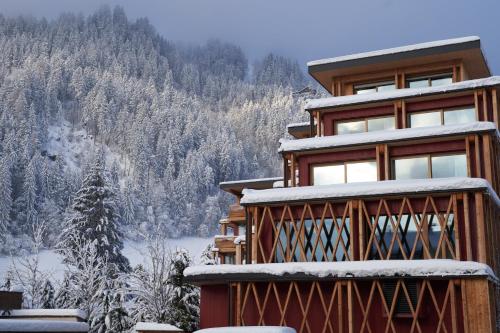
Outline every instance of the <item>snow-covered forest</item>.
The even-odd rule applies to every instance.
[[[217,222],[232,199],[218,190],[218,182],[233,179],[280,175],[280,165],[277,153],[277,140],[284,135],[287,123],[303,120],[306,115],[300,110],[304,99],[291,94],[309,84],[297,63],[287,58],[271,54],[251,64],[238,46],[214,40],[198,46],[170,42],[167,36],[160,36],[146,19],[129,20],[122,8],[104,7],[89,16],[65,14],[52,21],[34,18],[0,16],[0,253],[7,254],[18,249],[32,247],[33,226],[42,223],[45,227],[40,240],[44,248],[55,247],[66,222],[71,219],[73,201],[86,175],[97,160],[102,160],[115,195],[118,228],[123,237],[138,238],[154,232],[170,237],[192,235],[207,236],[216,233]]]

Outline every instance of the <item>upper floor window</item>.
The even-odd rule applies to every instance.
[[[349,162],[341,164],[318,165],[312,166],[312,185],[326,185],[346,183],[362,182],[377,181],[377,167],[375,161],[363,161],[361,162]]]
[[[239,225],[238,228],[238,235],[241,236],[247,235],[246,234],[246,225]]]
[[[414,128],[418,127],[433,126],[445,125],[458,124],[472,122],[476,120],[476,115],[474,106],[467,106],[458,108],[420,112],[411,113],[409,117],[410,123],[410,127]]]
[[[357,94],[362,94],[378,92],[393,90],[397,89],[396,88],[394,81],[386,81],[382,82],[372,83],[356,85],[354,87],[354,93]]]
[[[433,156],[427,155],[408,158],[399,158],[393,159],[393,179],[399,180],[408,179],[440,178],[455,177],[463,177],[467,176],[467,171],[466,154],[455,154],[453,155],[441,155]]]
[[[447,73],[445,74],[438,74],[434,75],[424,76],[415,77],[407,79],[406,84],[407,88],[416,88],[436,86],[447,85],[453,82],[451,73]]]
[[[340,121],[335,123],[335,130],[338,135],[344,134],[348,134],[374,131],[391,129],[395,129],[395,116],[388,116],[386,117],[367,118],[360,120]]]

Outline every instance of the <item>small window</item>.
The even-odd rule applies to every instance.
[[[377,166],[375,161],[364,161],[360,162],[351,162],[343,164],[333,165],[317,165],[312,167],[312,176],[313,178],[312,183],[315,185],[326,185],[346,183],[361,182],[377,181]]]
[[[467,177],[467,172],[466,157],[463,153],[459,155],[435,156],[431,158],[432,172],[432,178],[462,177]]]
[[[407,315],[412,313],[411,308],[415,311],[417,306],[418,296],[418,289],[416,281],[407,281],[407,280],[403,282],[406,288],[409,297],[407,297],[402,285],[400,284],[397,296],[395,300],[394,313],[396,315]],[[383,282],[382,287],[385,300],[390,310],[392,308],[392,304],[395,295],[397,284],[397,280],[390,280]],[[408,302],[409,299],[411,303]]]
[[[239,236],[243,236],[246,235],[246,226],[244,225],[239,225],[238,230]]]
[[[434,86],[438,86],[451,84],[453,81],[452,77],[453,77],[451,73],[447,73],[445,74],[441,74],[409,78],[406,85],[409,88],[418,88]]]
[[[346,180],[347,183],[362,182],[377,181],[377,166],[375,161],[371,162],[364,162],[346,163],[346,169],[347,173]]]
[[[337,134],[342,135],[342,134],[346,134],[361,133],[366,131],[365,124],[365,120],[360,120],[362,121],[356,121],[338,122],[337,125]]]
[[[350,134],[375,131],[382,130],[395,129],[395,116],[388,116],[386,117],[378,117],[368,118],[360,120],[350,121],[340,121],[335,123],[336,131],[336,135]]]
[[[391,117],[387,117],[377,118],[367,119],[367,131],[369,132],[383,130],[395,129],[395,120],[394,116],[389,116]]]
[[[476,121],[476,115],[474,106],[469,107],[454,109],[444,110],[444,124],[460,124],[472,122]]]
[[[354,89],[355,94],[363,94],[379,92],[386,91],[395,90],[396,88],[394,81],[387,81],[383,82],[373,83],[356,85],[355,84]]]
[[[227,226],[226,229],[226,235],[229,236],[234,236],[234,228],[230,226]]]
[[[456,154],[452,155],[432,156],[424,156],[409,158],[393,159],[393,179],[399,180],[408,179],[442,178],[455,177],[463,177],[467,176],[467,166],[465,154]]]
[[[429,178],[430,173],[429,168],[428,157],[416,157],[412,158],[403,158],[394,160],[393,167],[394,179],[398,180],[411,179],[420,179]]]
[[[442,124],[441,119],[441,112],[439,111],[435,111],[431,112],[413,113],[410,116],[410,124],[411,128],[423,127],[434,126],[438,126]]]
[[[313,169],[313,185],[328,185],[335,184],[344,183],[345,175],[344,164],[336,165],[314,166]]]
[[[235,264],[235,260],[234,255],[226,254],[224,256],[224,264]]]

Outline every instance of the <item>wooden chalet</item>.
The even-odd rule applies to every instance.
[[[500,77],[491,76],[478,37],[464,37],[308,62],[309,73],[333,96],[308,101],[304,110],[310,114],[310,122],[287,127],[293,139],[281,140],[279,150],[284,163],[282,187],[273,186],[255,187],[244,182],[221,186],[237,195],[238,223],[228,219],[224,223],[245,231],[245,246],[236,265],[219,265],[188,268],[185,273],[187,279],[201,286],[201,327],[236,326],[291,326],[301,333],[332,332],[446,332],[453,333],[498,332],[500,255],[500,168],[499,99]]]

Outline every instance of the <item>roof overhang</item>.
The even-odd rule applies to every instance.
[[[475,36],[458,38],[412,45],[350,55],[308,62],[308,73],[321,84],[326,90],[331,92],[333,78],[342,76],[359,74],[369,72],[383,71],[395,68],[424,65],[428,64],[453,60],[460,60],[464,65],[470,79],[486,77],[491,75],[486,59],[481,49],[480,38]]]
[[[257,190],[262,189],[266,189],[273,188],[275,182],[283,181],[283,177],[270,177],[272,178],[249,179],[245,180],[227,181],[219,183],[219,186],[222,190],[235,195],[241,195],[244,188]]]

